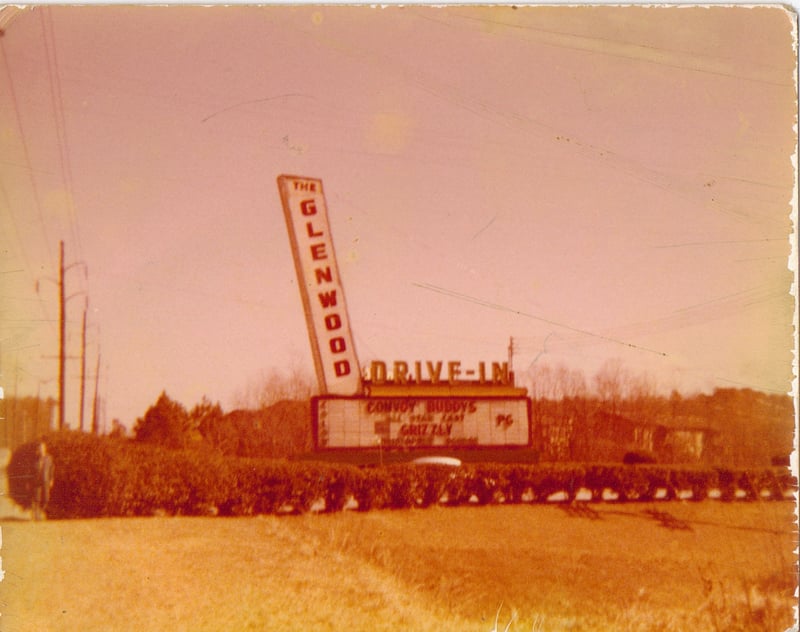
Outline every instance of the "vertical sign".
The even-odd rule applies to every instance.
[[[296,176],[280,175],[277,180],[293,254],[320,390],[322,394],[349,395],[359,394],[361,389],[361,374],[353,342],[329,224],[321,180]]]

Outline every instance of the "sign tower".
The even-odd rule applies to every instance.
[[[490,447],[525,447],[531,444],[531,405],[525,389],[515,387],[509,347],[509,362],[478,363],[470,368],[457,361],[395,361],[390,365],[382,361],[373,361],[363,379],[355,349],[335,253],[321,180],[307,177],[280,175],[278,183],[308,329],[320,394],[312,399],[312,421],[316,449],[426,449],[452,449]]]

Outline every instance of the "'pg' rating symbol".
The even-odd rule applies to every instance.
[[[513,416],[510,414],[498,414],[495,421],[497,427],[501,427],[504,429],[509,429],[513,424]]]

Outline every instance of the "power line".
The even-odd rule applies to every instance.
[[[782,87],[793,87],[790,82],[792,75],[790,70],[785,73],[786,79],[781,81],[752,74],[733,73],[728,70],[732,60],[721,57],[698,53],[693,51],[687,52],[649,44],[641,44],[620,39],[578,34],[489,18],[485,14],[479,17],[465,14],[461,12],[452,12],[455,18],[506,27],[522,33],[537,34],[541,36],[535,41],[541,45],[620,58],[633,61],[658,65],[665,67]],[[413,12],[419,17],[435,22],[442,21],[419,12]],[[767,70],[775,70],[771,67],[751,61],[748,64]],[[532,40],[523,36],[526,41]]]
[[[3,39],[0,36],[0,51],[2,51],[3,64],[8,81],[8,93],[12,101],[15,120],[19,130],[25,166],[29,176],[34,196],[34,204],[36,209],[38,222],[42,232],[52,268],[54,264],[54,257],[50,245],[50,240],[43,217],[41,198],[37,182],[33,174],[33,169],[25,131],[20,114],[19,104]],[[8,201],[7,192],[3,189],[4,195]],[[17,235],[19,240],[19,231]]]
[[[461,300],[500,311],[504,311],[535,320],[536,320],[578,333],[610,342],[661,356],[667,356],[666,352],[651,349],[622,340],[575,327],[562,323],[517,310],[503,305],[490,302],[482,299],[443,288],[431,284],[423,283],[413,283],[414,286],[435,292]]]
[[[47,72],[50,88],[50,93],[56,132],[56,142],[58,149],[61,175],[67,194],[67,203],[70,221],[70,230],[80,258],[82,257],[82,247],[78,222],[74,201],[75,190],[73,181],[69,148],[64,113],[64,107],[58,65],[58,57],[51,8],[47,7],[44,11],[40,12],[40,20],[46,59]],[[48,18],[46,22],[45,18],[45,12]]]
[[[386,67],[404,82],[414,86],[440,100],[450,103],[487,121],[517,131],[525,131],[553,144],[566,146],[586,159],[664,192],[691,205],[697,204],[689,193],[694,191],[694,185],[676,182],[675,177],[663,168],[646,166],[639,157],[630,157],[606,146],[585,140],[579,135],[562,130],[561,126],[549,123],[505,106],[498,106],[487,100],[467,94],[459,84],[446,78],[433,76],[422,71],[417,67],[410,67],[372,49],[366,49],[351,41],[343,42],[329,36],[324,40],[339,53],[377,67]],[[740,221],[751,220],[752,213],[746,213],[716,201],[715,209]],[[414,16],[451,26],[446,22],[413,12]],[[703,72],[702,68],[680,67],[685,70]],[[651,61],[628,55],[620,55],[638,61]],[[765,83],[780,86],[791,85],[764,80]],[[479,19],[454,13],[455,17],[477,20]],[[602,50],[587,49],[587,51],[602,54]],[[732,78],[740,78],[735,75],[725,75]],[[710,69],[710,74],[720,74]],[[306,33],[305,29],[297,29],[302,33]],[[593,39],[574,36],[579,39]],[[669,63],[661,65],[675,66]]]
[[[32,286],[36,284],[36,280],[33,275],[33,268],[23,245],[15,216],[11,210],[11,206],[7,191],[1,177],[0,179],[0,193],[4,199],[9,210],[8,216],[11,222],[17,242],[20,246],[20,254],[22,257],[25,265],[24,268],[32,282]],[[37,296],[35,300],[39,305],[43,317],[39,322],[55,322],[47,312],[45,303],[42,298]],[[2,44],[2,39],[0,39],[0,47]]]

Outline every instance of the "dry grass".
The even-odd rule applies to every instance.
[[[34,523],[15,521],[3,524],[2,631],[90,630],[402,630],[448,632],[587,630],[784,630],[793,624],[794,546],[791,503],[703,503],[592,505],[589,511],[570,511],[554,506],[432,508],[425,510],[231,519],[209,518],[162,518]]]

